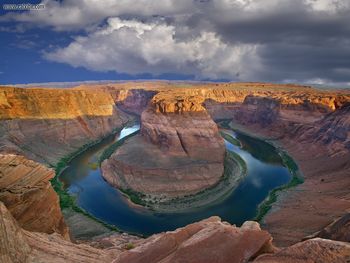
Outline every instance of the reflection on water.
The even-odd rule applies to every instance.
[[[265,199],[269,191],[281,185],[288,183],[291,178],[288,169],[283,166],[282,161],[275,148],[261,140],[227,130],[225,131],[239,140],[242,144],[242,148],[225,141],[227,149],[236,152],[247,162],[248,174],[230,196],[221,202],[189,212],[175,214],[157,213],[144,209],[132,207],[119,192],[104,181],[99,168],[95,166],[102,151],[114,142],[138,130],[139,125],[122,129],[119,135],[107,138],[99,144],[91,148],[73,160],[68,168],[61,174],[60,179],[71,194],[77,196],[77,204],[96,217],[123,230],[147,235],[176,228],[215,215],[220,216],[223,220],[239,225],[245,221],[255,217],[258,205]]]

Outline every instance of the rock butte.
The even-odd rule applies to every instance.
[[[349,262],[349,221],[350,191],[350,93],[345,91],[323,91],[304,86],[271,84],[267,83],[223,83],[219,84],[152,82],[132,82],[127,83],[81,86],[70,89],[57,89],[0,87],[0,200],[6,205],[0,204],[0,258],[2,262],[113,262],[137,262],[148,259],[158,262],[204,262],[216,255],[220,255],[218,262],[235,262],[236,258],[244,262],[250,261],[266,262]],[[174,129],[182,129],[180,120],[185,122],[197,118],[205,120],[204,134],[213,132],[212,120],[230,119],[233,127],[270,139],[287,150],[297,162],[304,176],[305,183],[280,193],[277,201],[262,222],[263,231],[254,223],[247,223],[240,229],[214,218],[195,223],[173,232],[162,233],[143,240],[119,235],[95,240],[91,243],[77,244],[68,240],[67,229],[58,206],[58,200],[48,181],[54,173],[43,165],[54,165],[63,157],[79,149],[85,144],[95,141],[120,128],[131,118],[130,113],[141,116],[143,125],[138,140],[150,144],[172,156],[192,155],[195,160],[203,157],[192,148],[191,131],[184,131],[189,146],[185,146],[186,152],[174,135]],[[164,127],[165,144],[156,133]],[[133,249],[125,251],[129,240],[133,240]],[[280,250],[271,245],[271,235],[274,239],[274,245],[286,247]],[[302,238],[320,237],[301,242]],[[161,122],[172,122],[176,125],[165,125]],[[38,209],[42,213],[32,213]]]
[[[196,193],[214,185],[218,182],[223,174],[225,150],[224,142],[219,133],[216,125],[201,104],[203,98],[195,96],[188,97],[183,95],[170,96],[165,99],[157,94],[152,100],[149,106],[141,115],[141,134],[121,146],[112,156],[102,164],[103,177],[110,183],[122,189],[129,189],[154,196],[177,197]]]

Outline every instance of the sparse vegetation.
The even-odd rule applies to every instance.
[[[228,134],[222,131],[220,131],[221,136],[227,141],[236,146],[239,146],[240,148],[241,144],[240,141]]]
[[[128,243],[125,245],[125,249],[128,250],[135,248],[135,245],[132,243]]]
[[[247,165],[246,163],[240,155],[232,151],[227,150],[226,154],[229,155],[229,159],[233,159],[239,164],[242,171],[240,171],[244,174],[247,174],[247,169],[248,171]],[[225,168],[226,170],[229,166],[228,167],[227,162],[225,162]]]
[[[122,193],[126,195],[133,203],[138,204],[144,206],[148,204],[144,201],[145,196],[146,198],[145,194],[140,193],[135,191],[131,189],[119,189]]]
[[[218,126],[222,128],[229,129],[231,129],[230,125],[229,125],[232,120],[233,119],[217,119],[219,120],[215,120]]]
[[[298,167],[294,160],[287,154],[281,150],[280,155],[282,159],[282,161],[285,167],[287,167],[290,171],[292,173],[296,173],[298,171]]]
[[[105,223],[102,221],[96,218],[83,209],[76,205],[76,201],[75,197],[70,195],[64,188],[63,183],[59,180],[59,176],[68,165],[71,160],[89,148],[99,143],[106,138],[121,131],[121,128],[116,129],[109,135],[96,141],[94,141],[84,145],[76,151],[60,159],[54,168],[55,170],[55,177],[50,181],[52,186],[58,195],[59,196],[60,204],[61,209],[71,209],[76,212],[81,213],[88,217],[93,219],[108,228],[115,231],[120,231],[116,227]]]
[[[276,148],[284,166],[287,167],[292,175],[292,178],[289,183],[276,188],[270,191],[266,199],[259,206],[257,214],[254,220],[261,221],[264,217],[269,211],[272,207],[273,203],[277,201],[278,193],[285,190],[289,189],[305,182],[301,175],[297,165],[293,159],[286,153],[283,150]],[[229,125],[231,120],[225,119],[221,120],[216,121],[220,127],[228,129],[233,129]],[[232,155],[232,154],[236,155],[234,159],[242,165],[246,165],[243,159],[237,154],[232,152],[227,153]],[[229,140],[228,136],[221,134],[225,139],[231,143],[234,143]],[[266,147],[268,143],[264,141],[260,142]],[[264,160],[274,162],[276,157],[272,158],[272,160],[265,160],[266,158],[265,156]],[[261,150],[257,152],[264,152]],[[272,148],[274,146],[270,144]]]
[[[285,166],[288,168],[292,175],[292,178],[289,183],[286,184],[274,189],[270,191],[268,197],[259,206],[257,215],[254,220],[259,221],[261,221],[264,217],[269,211],[272,207],[273,203],[277,201],[278,193],[285,190],[289,189],[303,183],[305,181],[304,180],[300,174],[297,165],[291,157],[284,152],[281,152],[281,157]]]
[[[247,166],[244,160],[237,154],[231,151],[227,150],[224,162],[224,171],[223,175],[218,183],[212,186],[194,194],[191,194],[166,200],[155,199],[153,203],[147,202],[148,205],[156,210],[162,209],[163,211],[172,212],[184,211],[189,208],[203,207],[219,200],[226,198],[232,191],[238,183],[247,173]]]
[[[106,149],[104,150],[99,159],[99,164],[101,165],[102,162],[110,157],[116,150],[119,147],[129,138],[139,133],[139,130],[135,132],[131,134],[130,134],[119,140],[111,145]]]

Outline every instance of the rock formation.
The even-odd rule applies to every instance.
[[[295,244],[293,246],[282,249],[275,254],[263,255],[257,258],[254,262],[261,263],[299,263],[318,262],[322,263],[333,262],[345,262],[349,261],[350,257],[350,244],[348,243],[317,238]]]
[[[230,255],[233,250],[244,263],[248,260],[262,262],[349,262],[349,245],[340,241],[349,241],[348,218],[344,213],[350,208],[349,188],[350,161],[349,111],[350,93],[345,91],[323,91],[304,86],[257,83],[221,83],[195,84],[152,82],[134,82],[95,86],[83,86],[70,89],[16,88],[0,86],[0,198],[15,218],[17,223],[4,206],[0,203],[0,262],[110,262],[114,260],[121,263],[123,259],[141,260],[143,256],[163,262],[176,262],[181,259],[196,262],[214,257],[234,263]],[[280,193],[271,211],[265,217],[262,225],[274,238],[275,245],[286,247],[273,254],[258,256],[263,253],[276,251],[271,245],[269,233],[259,230],[255,223],[249,223],[240,229],[221,222],[214,218],[172,232],[162,233],[145,240],[135,241],[135,248],[128,251],[113,246],[120,241],[94,241],[94,246],[73,244],[54,231],[68,237],[58,205],[58,200],[48,181],[53,175],[52,171],[29,159],[48,164],[55,164],[61,158],[121,127],[129,117],[125,112],[141,115],[142,123],[141,134],[126,142],[103,166],[107,180],[118,187],[133,188],[137,191],[156,194],[163,192],[170,196],[193,193],[214,184],[220,178],[224,153],[223,146],[212,119],[230,119],[235,127],[272,140],[292,154],[304,176],[305,183]],[[301,239],[316,232],[318,237],[335,239],[339,242],[317,238],[298,243]],[[251,234],[245,230],[248,224],[253,229]]]
[[[121,189],[129,189],[154,196],[177,197],[195,193],[214,185],[219,181],[223,173],[223,164],[225,152],[224,143],[218,132],[217,127],[200,103],[204,100],[197,97],[187,97],[182,94],[175,95],[161,92],[154,97],[148,109],[143,112],[141,118],[141,134],[128,141],[123,145],[106,161],[102,165],[103,176],[107,181]]]
[[[331,113],[326,115],[323,119],[314,123],[313,127],[304,127],[299,131],[299,135],[300,135],[303,141],[308,141],[314,143],[320,144],[328,148],[331,155],[337,154],[340,155],[345,154],[350,151],[350,102],[344,105],[335,111]]]
[[[141,134],[145,139],[158,146],[166,152],[178,155],[183,155],[188,157],[216,162],[223,162],[224,150],[223,140],[219,135],[217,126],[212,120],[202,105],[204,99],[199,96],[193,96],[179,95],[175,92],[161,92],[152,99],[152,104],[150,108],[143,112],[141,119]]]
[[[222,221],[217,217],[212,217],[200,222],[188,225],[175,231],[157,234],[147,239],[134,249],[121,253],[112,263],[134,262],[132,263],[151,262],[174,263],[181,262],[194,263],[199,262],[204,263],[247,262],[262,253],[270,253],[274,251],[271,241],[272,239],[268,232],[261,230],[259,226],[256,222],[245,222],[240,229]]]
[[[315,262],[323,263],[334,262],[347,262],[350,258],[350,247],[349,243],[317,238],[298,243],[290,247],[279,249],[272,244],[272,237],[267,231],[261,230],[259,223],[246,221],[240,228],[221,221],[219,217],[212,217],[176,230],[157,234],[145,239],[134,239],[133,243],[120,243],[120,236],[114,235],[93,241],[93,246],[86,244],[78,244],[65,240],[59,235],[55,233],[50,235],[45,233],[32,232],[21,229],[6,207],[0,201],[0,261],[5,263],[40,262],[56,262],[73,263],[84,262],[93,263],[97,262],[110,263],[166,262],[171,263],[184,262],[189,263],[206,262],[210,263],[261,262],[277,263],[294,262],[298,263]]]
[[[153,97],[156,93],[156,91],[152,91],[132,89],[133,90],[128,90],[120,91],[116,103],[119,109],[121,109],[126,112],[135,114],[140,116],[145,109],[146,109],[149,102]]]
[[[31,89],[0,87],[0,148],[2,152],[20,153],[34,160],[54,165],[61,158],[79,149],[84,145],[108,135],[114,130],[123,126],[128,117],[117,110],[114,100],[110,94],[102,91],[91,90],[59,89]]]
[[[44,233],[32,232],[21,229],[15,220],[1,201],[0,204],[0,262],[6,263],[41,262],[69,262],[73,263],[87,262],[91,263],[100,262],[111,262],[114,256],[102,250],[86,245],[82,245],[74,244],[69,241],[62,238],[63,237],[56,233],[49,235]]]
[[[7,207],[18,222],[21,227],[27,230],[40,232],[51,233],[57,232],[62,235],[67,239],[69,239],[68,229],[64,222],[57,195],[51,186],[49,180],[53,178],[55,174],[53,170],[33,161],[29,160],[22,156],[10,154],[0,154],[0,199]]]
[[[285,149],[297,162],[304,176],[305,183],[281,193],[278,203],[273,204],[275,208],[264,218],[264,225],[274,237],[278,245],[285,246],[292,244],[306,236],[318,231],[326,225],[331,223],[334,219],[343,215],[346,210],[350,208],[349,195],[350,182],[347,177],[350,173],[349,130],[348,126],[350,118],[348,105],[346,101],[350,101],[349,95],[333,95],[328,92],[328,97],[322,93],[317,97],[311,93],[310,98],[299,104],[287,103],[289,94],[283,101],[269,98],[256,100],[247,98],[242,105],[231,112],[232,125],[237,128],[241,128],[246,132],[253,132],[255,136],[260,136],[274,140]],[[307,93],[300,93],[300,97],[307,98]],[[293,217],[296,213],[299,217]]]
[[[315,236],[322,238],[330,239],[335,240],[347,242],[350,242],[350,213],[348,213],[343,216],[339,218],[323,229],[321,231],[317,232]]]

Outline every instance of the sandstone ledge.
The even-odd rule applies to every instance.
[[[240,228],[222,221],[217,217],[212,217],[172,231],[160,233],[145,239],[136,239],[127,235],[115,235],[103,237],[85,244],[76,244],[66,240],[56,233],[50,235],[43,233],[32,232],[21,229],[6,207],[0,201],[0,261],[6,263],[20,263],[24,262],[33,263],[49,262],[76,263],[84,262],[91,263],[122,263],[126,262],[131,263],[147,262],[158,263],[199,263],[244,263],[248,262],[291,263],[303,263],[314,262],[325,263],[332,262],[339,263],[348,262],[350,258],[350,247],[349,243],[317,238],[298,243],[292,246],[280,249],[273,246],[271,234],[261,229],[258,223],[250,221],[245,222]]]
[[[68,229],[65,223],[60,209],[58,197],[51,185],[49,180],[53,178],[55,174],[53,170],[33,161],[29,160],[22,156],[10,154],[0,154],[0,199],[8,208],[12,214],[23,228],[27,230],[50,233],[58,232],[69,239]]]

